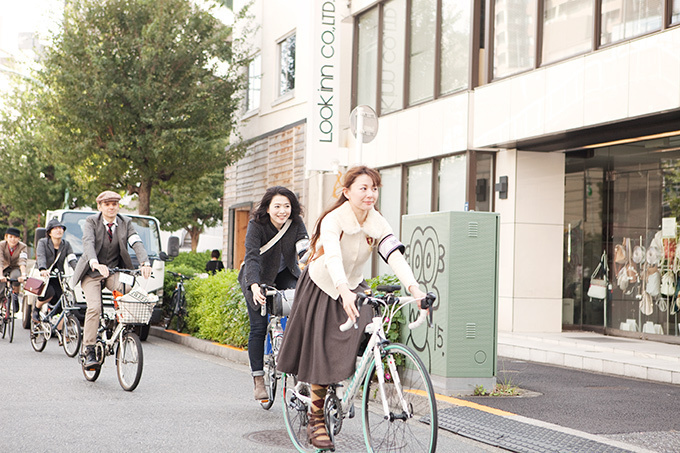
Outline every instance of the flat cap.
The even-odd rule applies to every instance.
[[[105,202],[113,201],[118,202],[121,200],[121,196],[117,193],[112,191],[107,190],[99,194],[96,199],[97,204],[99,204]]]

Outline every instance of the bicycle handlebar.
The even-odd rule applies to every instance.
[[[418,299],[411,297],[404,297],[398,298],[389,294],[382,297],[374,297],[359,293],[356,298],[355,303],[359,310],[366,300],[373,301],[385,305],[388,303],[399,303],[401,306],[421,300],[419,317],[407,326],[412,330],[422,324],[429,315],[428,324],[430,327],[432,323],[432,308],[437,295],[429,291],[424,298]],[[340,326],[340,331],[344,332],[350,329],[353,325],[355,329],[359,327],[354,320],[348,317],[347,321]]]
[[[194,276],[187,276],[181,273],[178,273],[167,270],[168,273],[177,278],[179,278],[183,281],[185,280],[189,280],[194,278]]]

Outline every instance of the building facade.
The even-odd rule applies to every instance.
[[[356,161],[355,144],[348,118],[355,105],[368,105],[378,113],[379,129],[374,141],[362,145],[362,163],[379,168],[384,178],[379,209],[396,226],[404,214],[464,209],[500,212],[498,328],[502,331],[560,331],[564,328],[606,329],[612,333],[672,341],[678,334],[675,282],[679,266],[675,257],[680,117],[680,0],[528,0],[497,0],[461,2],[450,0],[354,0],[347,2],[302,0],[255,2],[252,13],[260,27],[254,45],[255,62],[244,111],[243,138],[253,140],[244,159],[226,170],[225,201],[225,252],[238,264],[239,210],[246,212],[273,181],[283,181],[298,193],[307,210],[308,228],[334,192],[339,172]],[[589,284],[604,252],[610,287],[605,300],[588,297]],[[294,35],[294,88],[290,91],[290,39]],[[372,272],[384,272],[386,268],[376,261]]]

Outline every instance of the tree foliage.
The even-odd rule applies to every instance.
[[[173,231],[185,228],[191,236],[192,251],[196,251],[200,234],[208,227],[214,226],[221,220],[223,212],[221,202],[224,178],[222,168],[202,176],[190,184],[170,185],[160,184],[154,188],[151,209],[154,214],[159,220],[164,230]]]
[[[3,108],[0,112],[0,160],[2,167],[0,174],[0,229],[4,230],[9,225],[17,227],[24,232],[23,240],[30,243],[32,239],[32,232],[35,227],[46,225],[42,216],[46,210],[59,208],[65,205],[74,206],[75,201],[70,195],[76,196],[76,191],[68,190],[71,184],[68,169],[62,162],[52,160],[45,150],[41,119],[36,114],[36,106],[40,93],[40,87],[26,80],[14,79],[10,90],[2,101]]]
[[[38,77],[49,89],[41,105],[52,134],[56,158],[73,168],[78,184],[94,193],[104,188],[122,189],[139,196],[139,214],[149,214],[152,187],[165,182],[175,185],[192,183],[211,170],[224,167],[232,157],[225,151],[234,125],[241,80],[239,67],[247,62],[233,52],[230,40],[231,29],[189,0],[72,0],[66,3],[62,32],[55,36]]]

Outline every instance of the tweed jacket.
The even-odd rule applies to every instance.
[[[83,253],[77,263],[73,278],[73,285],[77,285],[91,269],[90,265],[90,261],[94,259],[98,260],[105,240],[107,240],[107,231],[102,219],[102,212],[88,216],[82,228],[83,232],[82,237],[83,249]],[[133,248],[140,264],[148,261],[148,256],[144,248],[141,238],[137,233],[132,223],[131,219],[118,213],[117,218],[117,225],[114,232],[114,240],[118,241],[120,252],[121,263],[122,267],[129,269],[133,269],[133,265],[132,260],[128,251],[128,244]]]
[[[17,269],[21,266],[27,265],[28,253],[27,245],[20,241],[12,255],[10,255],[7,241],[4,240],[0,242],[0,270],[3,271],[9,268],[12,269]]]
[[[246,253],[244,263],[239,275],[239,281],[247,298],[246,290],[250,290],[252,283],[272,285],[278,274],[283,254],[284,264],[291,274],[297,278],[301,273],[298,263],[298,255],[308,247],[308,234],[303,221],[299,218],[294,220],[283,236],[264,254],[260,255],[260,248],[269,242],[278,232],[275,226],[268,220],[265,225],[251,219],[248,224],[245,241]]]
[[[77,260],[75,255],[69,242],[63,239],[62,240],[59,250],[56,250],[52,241],[48,236],[39,240],[36,251],[36,265],[39,270],[48,270],[59,253],[59,257],[54,267],[65,273],[65,263],[68,262],[72,269],[75,269]]]
[[[320,235],[317,247],[323,246],[324,254],[314,259],[309,265],[309,275],[313,282],[322,290],[335,300],[339,297],[338,286],[344,283],[348,285],[350,289],[354,289],[364,280],[363,271],[365,265],[374,250],[382,240],[393,234],[392,229],[386,219],[374,209],[370,210],[364,224],[360,225],[349,203],[345,202],[341,206],[327,214],[320,225]],[[418,285],[412,271],[402,253],[390,253],[387,257],[387,262],[407,290],[412,285]]]

